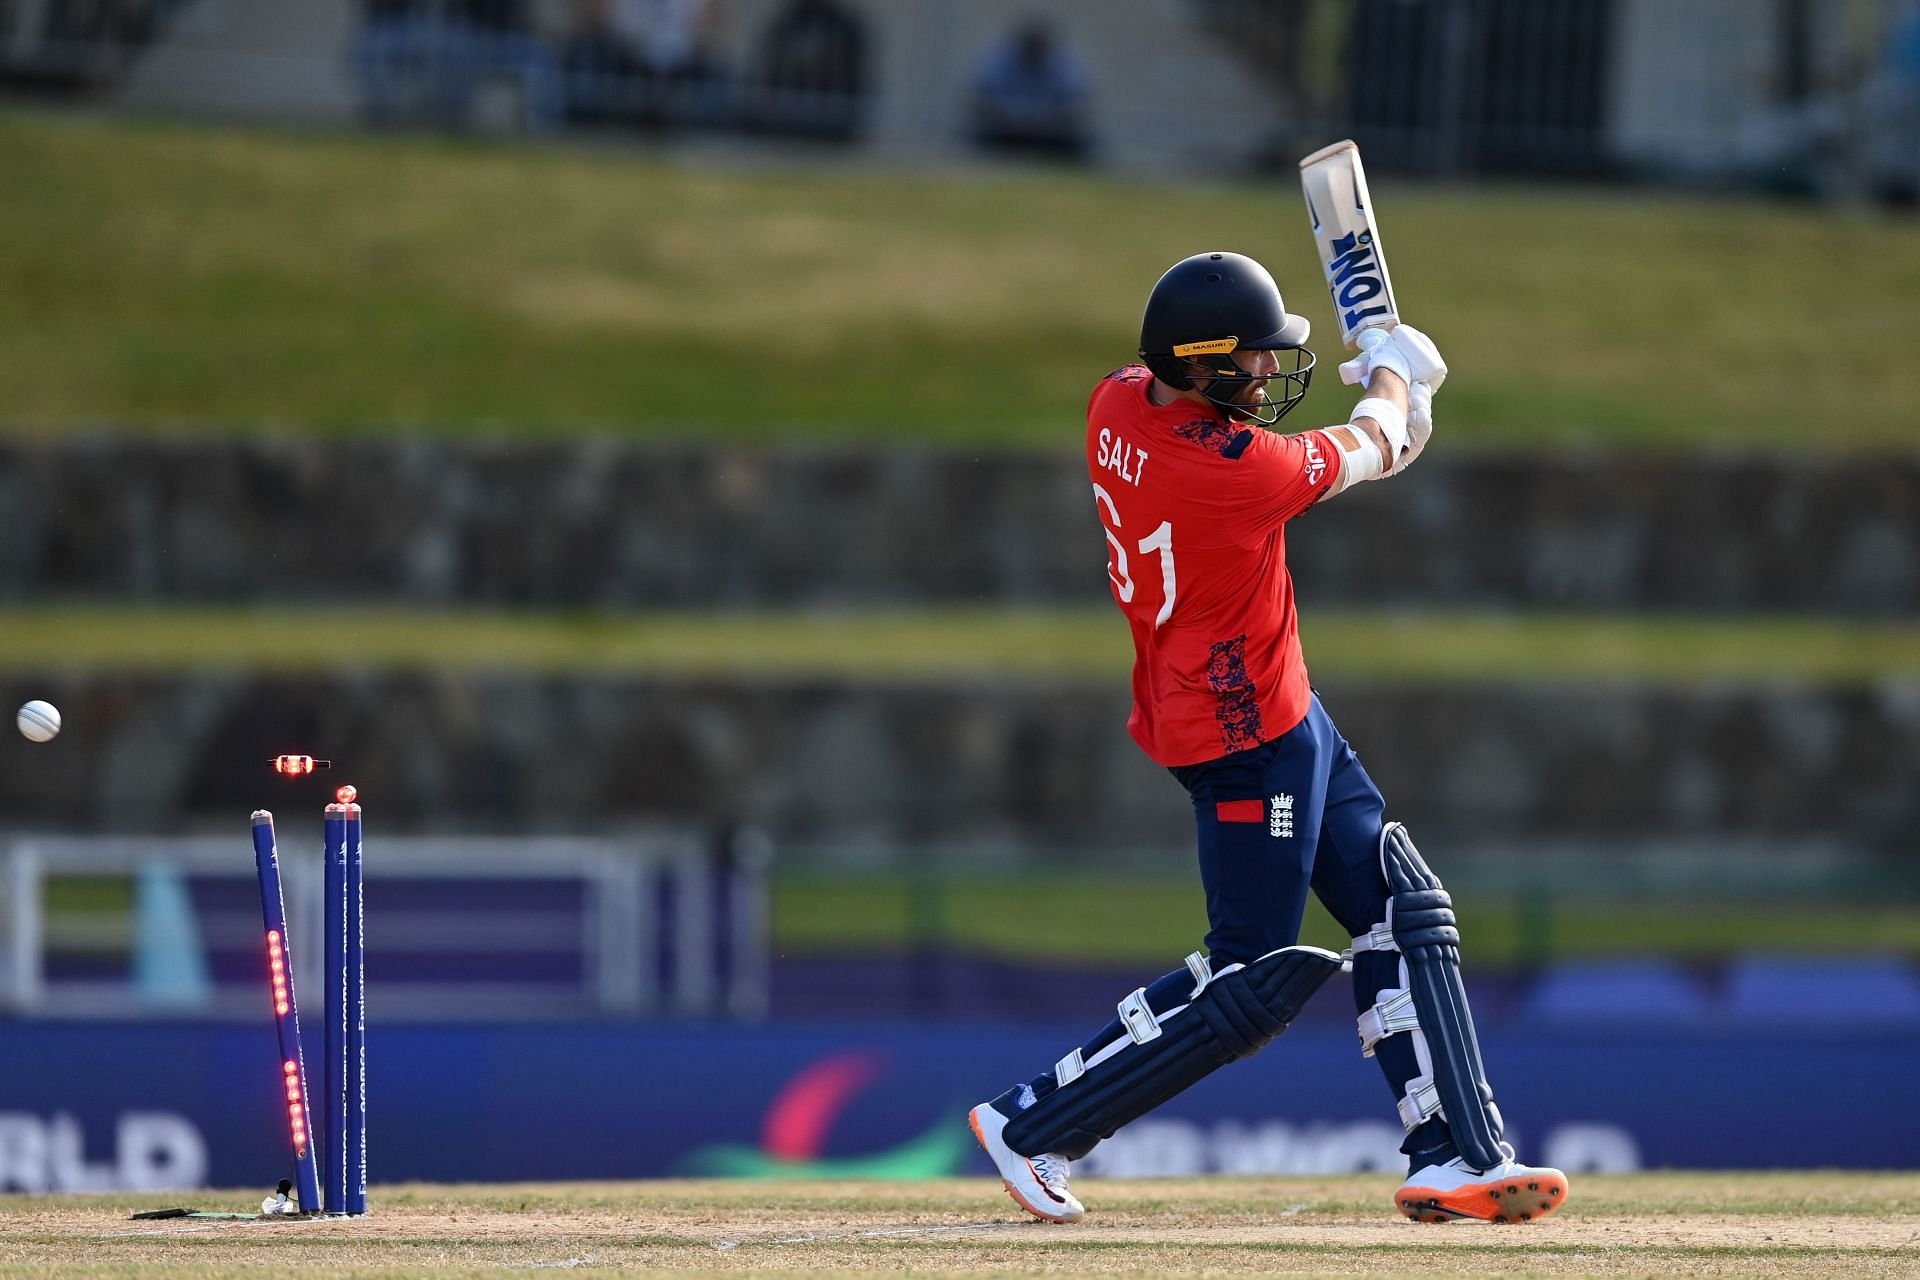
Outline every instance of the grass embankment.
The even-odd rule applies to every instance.
[[[955,864],[916,872],[890,868],[820,871],[776,869],[772,881],[771,947],[781,956],[859,953],[882,956],[957,951],[1045,965],[1164,967],[1205,937],[1207,923],[1197,874],[1187,871],[1144,872],[1093,868],[1054,872],[1030,863],[1018,870],[966,868]],[[1469,956],[1476,969],[1512,971],[1582,957],[1663,957],[1711,964],[1746,952],[1903,955],[1920,960],[1920,917],[1912,906],[1915,885],[1882,885],[1870,896],[1860,884],[1812,902],[1754,887],[1744,896],[1610,893],[1560,892],[1551,884],[1516,893],[1509,876],[1485,881],[1448,871]],[[55,876],[48,881],[46,905],[55,918],[77,912],[132,923],[131,881]],[[1309,903],[1301,941],[1339,951],[1349,942],[1316,900]],[[103,940],[110,950],[123,951],[129,939],[118,931]],[[1177,861],[1190,855],[1170,848],[1165,857]]]
[[[773,939],[784,954],[953,949],[1055,965],[1067,957],[1077,964],[1166,966],[1195,946],[1208,929],[1197,873],[1050,872],[1029,867],[1016,872],[947,871],[917,876],[892,870],[854,875],[786,873],[775,880]],[[1715,962],[1752,951],[1828,954],[1880,953],[1920,958],[1920,920],[1912,906],[1912,884],[1854,902],[1777,898],[1634,897],[1629,886],[1616,895],[1558,894],[1549,886],[1521,894],[1448,873],[1467,951],[1474,966],[1508,970],[1581,957],[1665,957],[1682,961]],[[1300,941],[1338,951],[1350,942],[1317,901],[1311,901]]]
[[[556,673],[610,673],[668,677],[923,679],[1087,678],[1123,683],[1132,658],[1124,626],[1109,608],[1050,610],[1004,608],[629,614],[551,614],[472,611],[420,612],[366,608],[142,608],[52,605],[0,609],[0,672],[46,672],[94,668],[165,673],[212,668],[287,674],[352,669],[451,671],[495,668]],[[1505,614],[1459,612],[1319,611],[1304,623],[1303,638],[1313,673],[1323,679],[1434,682],[1816,683],[1845,685],[1920,676],[1920,623],[1816,618]]]
[[[1068,445],[1092,379],[1129,357],[1143,295],[1162,268],[1189,252],[1224,246],[1261,256],[1316,326],[1323,362],[1339,349],[1293,183],[1152,185],[1091,174],[886,172],[833,165],[733,168],[683,153],[603,152],[411,138],[312,135],[11,113],[0,115],[0,429],[39,435],[81,427],[579,432]],[[1920,345],[1920,223],[1798,207],[1563,190],[1434,190],[1380,175],[1374,186],[1406,314],[1436,335],[1456,371],[1441,401],[1442,432],[1455,444],[1801,445],[1909,448],[1920,368],[1904,354]],[[1350,398],[1328,371],[1301,421],[1343,415]]]

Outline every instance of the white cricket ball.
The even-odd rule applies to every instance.
[[[46,742],[55,737],[61,730],[61,717],[59,711],[51,704],[42,700],[32,700],[20,707],[16,714],[16,724],[21,734],[34,742]]]

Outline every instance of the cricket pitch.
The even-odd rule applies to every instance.
[[[233,1211],[258,1204],[259,1191],[176,1196],[0,1197],[0,1275],[250,1277],[312,1273],[445,1277],[550,1271],[655,1275],[752,1271],[811,1275],[906,1270],[937,1276],[1059,1273],[1124,1276],[1254,1273],[1420,1277],[1563,1276],[1920,1277],[1920,1174],[1768,1173],[1575,1176],[1566,1210],[1544,1222],[1515,1226],[1462,1223],[1426,1227],[1401,1220],[1388,1206],[1393,1180],[1384,1177],[1085,1180],[1076,1185],[1090,1214],[1074,1227],[1038,1223],[1015,1209],[994,1180],[958,1179],[924,1182],[716,1181],[376,1187],[372,1215],[362,1220],[130,1221],[129,1213],[174,1204]]]

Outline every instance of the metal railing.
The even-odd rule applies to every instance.
[[[716,839],[700,833],[664,833],[615,838],[541,837],[514,839],[368,837],[367,889],[369,999],[378,1018],[431,1019],[675,1015],[753,1018],[765,1014],[768,997],[767,842],[750,831]],[[212,838],[21,836],[0,847],[0,1008],[34,1016],[104,1018],[167,1016],[252,1017],[266,1005],[265,966],[257,886],[241,841]],[[284,821],[281,840],[296,990],[318,999],[322,864],[316,820],[312,842]]]

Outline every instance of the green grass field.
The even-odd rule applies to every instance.
[[[1069,445],[1092,380],[1130,357],[1143,296],[1161,269],[1190,251],[1235,247],[1265,259],[1316,327],[1323,360],[1338,347],[1293,183],[1152,185],[1089,174],[986,170],[939,172],[721,161],[687,152],[604,152],[430,139],[262,132],[11,112],[0,117],[0,430],[37,435],[98,426],[212,430],[629,432]],[[1398,290],[1409,318],[1433,331],[1455,368],[1440,407],[1441,432],[1454,443],[1909,447],[1920,369],[1904,356],[1920,337],[1920,222],[1791,206],[1567,189],[1432,189],[1380,175],[1374,184]],[[1301,420],[1344,416],[1350,398],[1327,371]]]
[[[1053,967],[1060,964],[1162,967],[1205,935],[1207,924],[1198,877],[1183,866],[1186,850],[1166,850],[1157,871],[1060,871],[1029,864],[1015,870],[960,866],[910,872],[894,866],[858,870],[777,867],[771,878],[771,948],[778,957],[861,954],[903,964],[913,955],[972,954]],[[1626,882],[1602,897],[1585,885],[1542,885],[1523,893],[1467,869],[1448,870],[1469,958],[1476,971],[1521,971],[1571,958],[1664,956],[1682,962],[1715,963],[1748,951],[1900,955],[1920,960],[1920,881],[1825,884],[1819,899],[1751,887],[1745,896],[1657,894]],[[54,875],[45,888],[50,936],[63,934],[77,915],[86,920],[67,949],[125,954],[134,934],[133,886],[129,880]],[[1309,903],[1300,941],[1337,951],[1349,941],[1316,899]],[[1077,909],[1063,915],[1056,904],[1071,900]]]
[[[1198,876],[1182,867],[1162,872],[1050,872],[1042,866],[995,872],[959,867],[915,876],[892,868],[859,873],[784,871],[774,878],[772,943],[780,955],[858,951],[885,954],[948,948],[1048,965],[1070,956],[1076,963],[1164,967],[1206,934],[1207,923]],[[1713,963],[1749,951],[1920,956],[1920,882],[1826,886],[1818,901],[1757,888],[1744,896],[1663,895],[1627,882],[1604,894],[1576,885],[1542,886],[1527,892],[1448,872],[1467,955],[1476,968],[1510,971],[1568,958],[1660,955],[1683,962]],[[1300,941],[1336,951],[1350,942],[1316,899],[1308,907]],[[1070,899],[1076,910],[1063,915],[1056,904]],[[1166,851],[1168,859],[1185,860],[1186,851]]]
[[[964,608],[620,614],[382,610],[375,608],[147,608],[89,605],[0,606],[0,672],[87,668],[165,673],[200,668],[296,673],[342,668],[445,671],[501,668],[561,673],[607,672],[664,677],[911,679],[1086,678],[1123,686],[1132,659],[1126,628],[1111,609]],[[1303,641],[1313,673],[1327,679],[1436,682],[1621,681],[1682,684],[1780,682],[1851,685],[1920,675],[1920,623],[1805,617],[1357,611],[1318,611],[1303,626]]]
[[[1546,1221],[1515,1226],[1410,1224],[1389,1209],[1390,1177],[1218,1178],[1174,1181],[1077,1180],[1090,1215],[1072,1227],[1026,1220],[987,1178],[908,1183],[683,1182],[374,1188],[367,1219],[240,1222],[128,1221],[133,1210],[183,1202],[178,1196],[0,1197],[0,1275],[70,1278],[189,1276],[217,1280],[314,1274],[422,1277],[431,1280],[551,1271],[651,1276],[734,1273],[822,1276],[909,1271],[926,1276],[1059,1274],[1113,1276],[1264,1274],[1422,1278],[1515,1276],[1600,1277],[1893,1277],[1920,1274],[1912,1245],[1920,1235],[1920,1176],[1785,1171],[1765,1174],[1645,1174],[1575,1177],[1565,1209]],[[194,1195],[189,1203],[220,1209],[252,1208],[260,1192]]]

